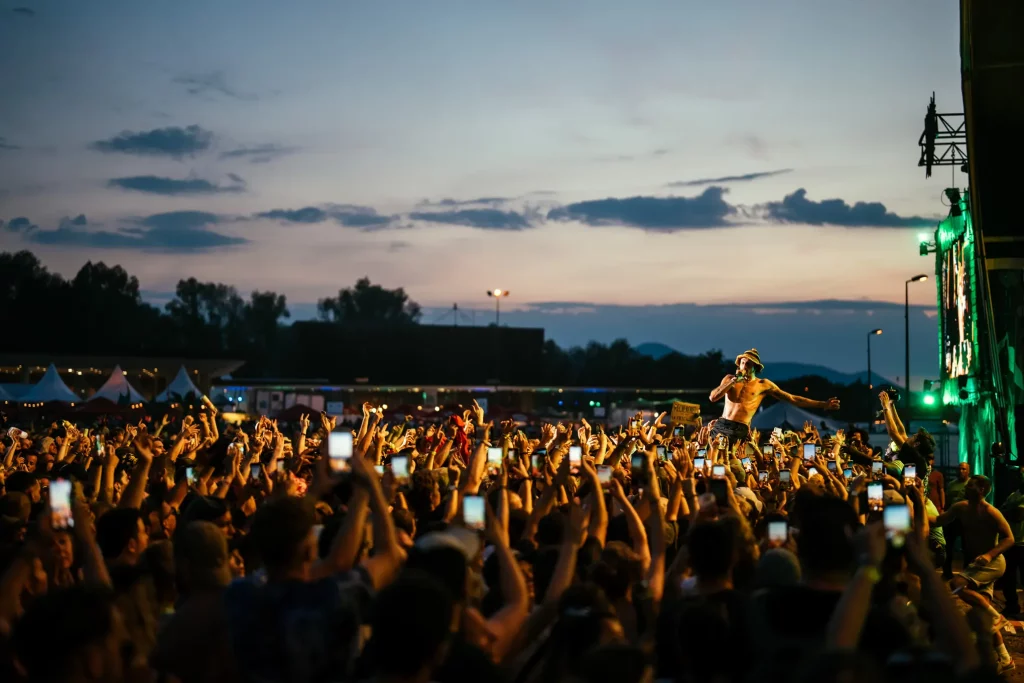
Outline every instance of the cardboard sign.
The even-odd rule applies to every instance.
[[[681,402],[673,402],[670,419],[672,425],[680,426],[681,425],[690,425],[695,424],[700,414],[700,405]]]

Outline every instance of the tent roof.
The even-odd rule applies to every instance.
[[[0,386],[0,402],[11,402],[16,399],[2,387],[4,386]]]
[[[779,402],[770,407],[760,410],[751,421],[751,426],[763,432],[785,424],[797,429],[801,428],[805,422],[811,422],[815,427],[821,428],[823,422],[827,431],[834,432],[839,429],[843,429],[845,425],[820,416],[788,403]]]
[[[96,392],[88,401],[93,401],[101,399],[106,399],[116,404],[123,401],[134,404],[144,402],[146,398],[131,385],[121,367],[117,364],[106,382]]]
[[[181,366],[178,373],[162,393],[157,396],[153,401],[166,403],[177,397],[184,397],[191,394],[198,398],[203,395],[190,378],[188,372],[184,366]]]
[[[28,403],[41,402],[56,402],[77,403],[83,401],[80,397],[68,388],[61,378],[55,366],[51,363],[43,376],[30,390],[20,397],[20,401]]]

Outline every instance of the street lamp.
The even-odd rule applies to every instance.
[[[875,329],[869,332],[867,336],[867,364],[868,372],[867,381],[869,390],[873,389],[871,362],[871,340],[873,336],[877,336],[882,334],[884,330],[880,329]]]
[[[907,425],[909,428],[910,410],[910,355],[909,332],[909,284],[917,282],[926,281],[929,277],[925,274],[919,274],[905,281],[905,387],[905,397],[904,397],[907,413]]]
[[[502,297],[508,297],[510,293],[508,290],[497,289],[487,290],[487,296],[495,298],[496,308],[496,325],[500,325],[500,301]]]

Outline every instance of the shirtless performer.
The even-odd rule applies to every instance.
[[[710,395],[711,402],[716,402],[725,396],[725,405],[723,416],[715,421],[711,433],[712,438],[719,436],[725,436],[734,444],[748,439],[750,431],[750,421],[757,411],[763,399],[767,396],[804,408],[834,411],[841,407],[838,398],[832,398],[827,401],[818,401],[790,394],[782,390],[773,381],[757,378],[755,373],[763,371],[764,367],[760,360],[757,349],[750,349],[736,358],[738,374],[725,376],[720,384]]]
[[[956,503],[936,519],[935,526],[942,526],[955,521],[960,523],[965,562],[974,559],[950,582],[951,590],[958,591],[964,602],[989,614],[992,618],[997,652],[1001,671],[1013,662],[1007,653],[1000,631],[1007,620],[995,610],[991,604],[994,584],[1005,573],[1006,565],[1003,553],[1014,546],[1015,540],[1009,525],[1000,511],[984,499],[992,486],[987,477],[977,475],[971,477],[965,487],[966,500]]]

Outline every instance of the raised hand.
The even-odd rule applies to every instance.
[[[826,403],[825,409],[828,411],[838,411],[840,408],[840,402],[838,398],[834,397],[829,399]]]
[[[473,401],[472,411],[475,421],[478,426],[482,426],[484,423],[484,410],[479,404],[475,398]]]

